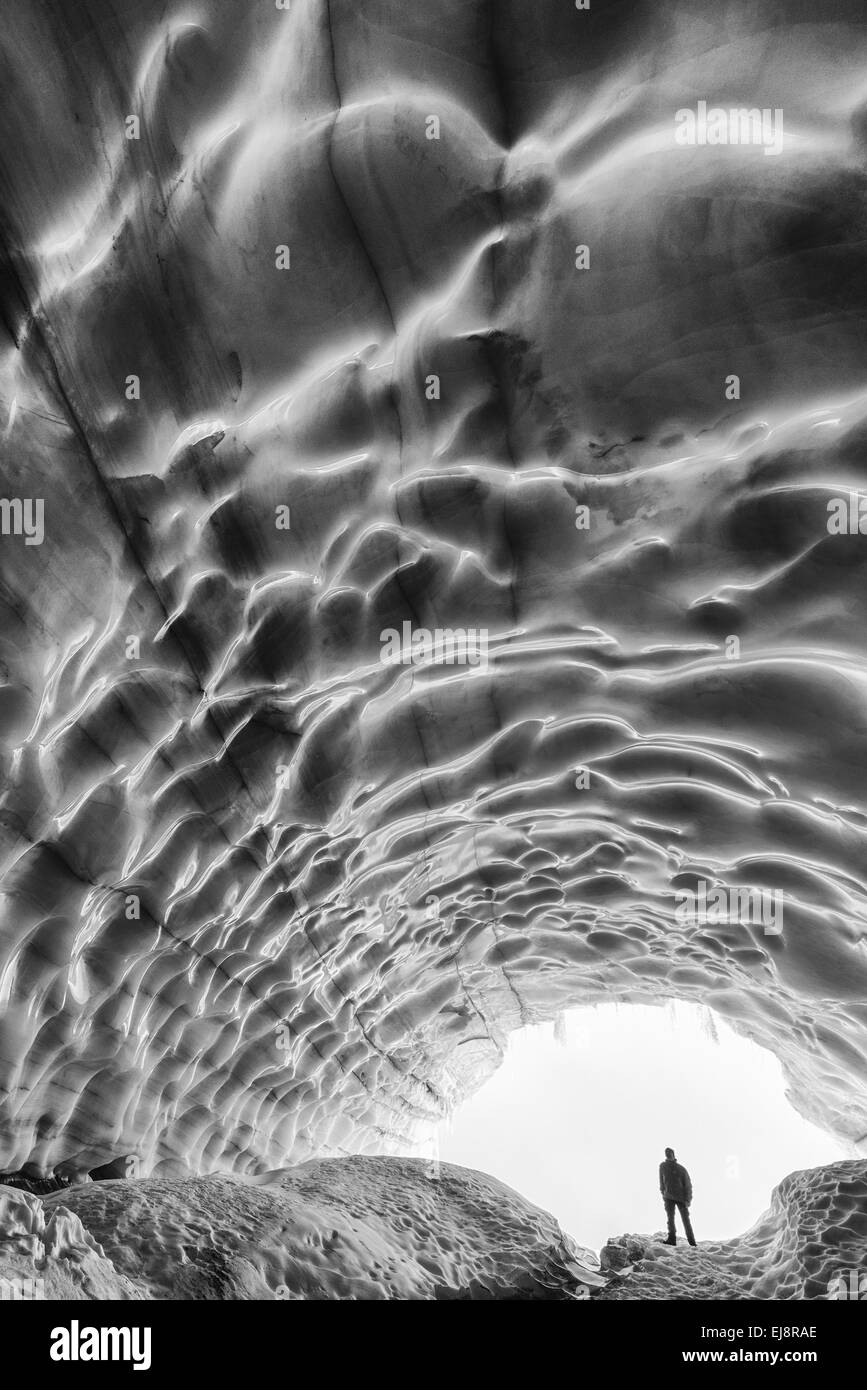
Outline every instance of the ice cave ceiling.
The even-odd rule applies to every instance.
[[[867,666],[867,539],[828,531],[828,500],[865,488],[867,17],[860,3],[606,3],[589,18],[569,3],[213,0],[19,1],[2,32],[0,441],[3,498],[44,502],[44,537],[0,536],[0,854],[0,1166],[76,1169],[134,1154],[145,1172],[256,1172],[305,1156],[399,1150],[497,1063],[508,1031],[584,1002],[681,998],[707,1004],[780,1056],[798,1109],[852,1142],[867,1137]],[[702,99],[785,111],[785,149],[676,147],[673,112]],[[677,917],[678,891],[701,882],[783,895],[783,929],[726,918],[697,925]],[[383,664],[384,631],[484,631],[486,662]]]

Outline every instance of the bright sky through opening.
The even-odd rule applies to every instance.
[[[612,1234],[660,1232],[666,1222],[658,1190],[658,1167],[669,1144],[691,1173],[694,1189],[692,1217],[697,1239],[727,1239],[745,1232],[768,1207],[772,1188],[789,1172],[850,1157],[844,1146],[799,1116],[786,1099],[781,1066],[773,1054],[738,1036],[717,1016],[698,1006],[668,1003],[665,1007],[608,1005],[578,1009],[565,1016],[565,1041],[556,1041],[551,1023],[512,1034],[506,1059],[498,1072],[439,1129],[440,1159],[490,1173],[554,1215],[577,1242],[598,1250]]]

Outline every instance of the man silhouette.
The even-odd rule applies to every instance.
[[[690,1220],[688,1208],[692,1200],[692,1186],[689,1174],[685,1167],[676,1161],[674,1150],[670,1148],[665,1148],[665,1161],[659,1166],[659,1184],[665,1207],[668,1227],[668,1237],[664,1244],[676,1246],[675,1217],[675,1207],[678,1210],[689,1245],[694,1247],[696,1243]]]

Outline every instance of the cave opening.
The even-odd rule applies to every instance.
[[[657,1182],[658,1165],[669,1145],[690,1171],[694,1185],[693,1222],[699,1239],[724,1240],[749,1229],[767,1208],[772,1189],[790,1172],[852,1157],[844,1141],[811,1124],[789,1103],[781,1063],[773,1053],[737,1033],[725,1020],[705,1006],[669,1000],[661,1006],[615,1003],[581,1007],[559,1015],[554,1022],[528,1026],[510,1035],[502,1065],[438,1127],[431,1146],[439,1160],[489,1172],[553,1214],[578,1242],[598,1251],[615,1232],[664,1230],[665,1218]]]

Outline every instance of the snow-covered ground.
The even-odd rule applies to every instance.
[[[7,1188],[0,1194],[0,1278],[39,1281],[48,1299],[304,1300],[465,1299],[823,1299],[834,1297],[837,1282],[859,1272],[867,1251],[867,1162],[857,1160],[792,1174],[775,1189],[768,1212],[739,1240],[670,1249],[652,1235],[620,1237],[605,1246],[602,1262],[563,1232],[554,1218],[490,1176],[444,1163],[437,1171],[419,1159],[355,1157],[311,1162],[251,1179],[230,1176],[89,1183],[43,1199]]]

